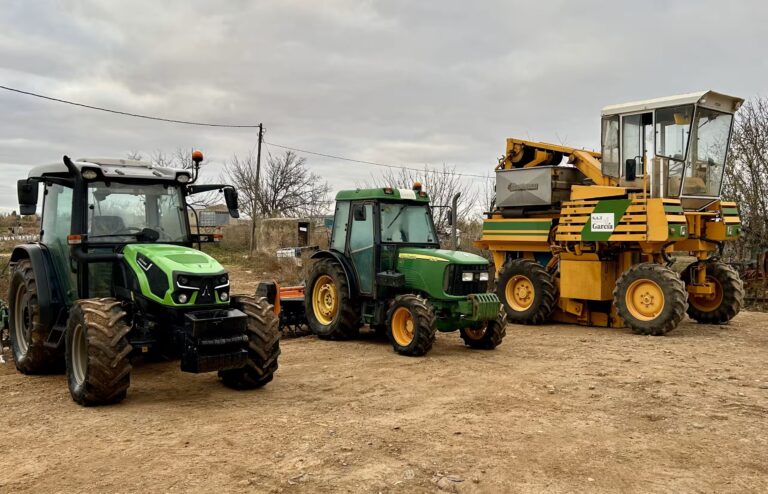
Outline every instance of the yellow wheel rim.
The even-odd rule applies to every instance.
[[[514,310],[522,312],[530,308],[534,300],[535,292],[533,284],[529,278],[523,275],[514,275],[507,283],[505,287],[505,294],[508,305]]]
[[[313,312],[319,323],[326,326],[331,324],[338,312],[338,294],[336,286],[331,276],[327,275],[322,275],[316,281],[313,288],[312,297]]]
[[[637,279],[629,287],[626,293],[625,300],[627,308],[632,316],[639,320],[648,321],[654,320],[660,315],[664,308],[665,304],[664,294],[660,286],[652,280],[646,279]]]
[[[695,308],[703,312],[710,312],[716,310],[722,304],[723,298],[723,290],[721,285],[715,278],[707,277],[706,281],[714,284],[714,293],[709,295],[703,295],[691,296],[689,299],[689,303]]]
[[[464,332],[470,339],[475,340],[481,340],[484,335],[486,331],[486,328],[482,327],[477,329],[471,328],[465,328]]]
[[[410,345],[414,338],[414,323],[412,314],[406,307],[398,307],[392,315],[391,326],[392,336],[397,344],[404,347]]]

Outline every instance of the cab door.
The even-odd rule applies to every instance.
[[[375,220],[373,203],[358,203],[353,205],[348,245],[348,254],[351,259],[357,273],[360,292],[364,294],[372,294],[375,275]]]

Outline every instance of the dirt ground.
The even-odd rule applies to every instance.
[[[472,351],[464,347],[456,334],[442,334],[427,358],[408,358],[395,355],[388,344],[369,337],[350,342],[329,342],[310,337],[284,340],[276,379],[262,390],[237,392],[225,389],[212,374],[194,375],[180,373],[177,362],[135,365],[129,396],[121,405],[85,409],[71,401],[64,376],[22,376],[10,362],[0,366],[0,492],[231,492],[583,492],[768,492],[768,314],[743,312],[729,326],[705,326],[688,321],[664,338],[635,336],[626,331],[552,325],[537,327],[509,326],[506,339],[495,352]]]

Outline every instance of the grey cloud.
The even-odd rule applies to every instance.
[[[761,28],[768,19],[768,4],[737,1],[622,2],[392,1],[167,1],[100,2],[83,0],[56,2],[6,1],[0,15],[0,81],[5,84],[97,105],[176,118],[242,123],[265,122],[268,141],[360,159],[416,166],[450,164],[469,173],[489,174],[508,137],[517,136],[595,148],[599,144],[599,109],[606,104],[708,88],[746,96],[765,93],[768,66],[758,51],[762,43]],[[60,159],[62,154],[121,156],[129,151],[202,147],[212,163],[205,173],[215,178],[218,164],[255,146],[255,132],[184,127],[100,114],[0,92],[0,178],[9,184],[23,169],[5,164],[28,165]],[[308,161],[338,189],[364,181],[379,169],[308,155]],[[1,195],[0,209],[16,207],[11,193]]]

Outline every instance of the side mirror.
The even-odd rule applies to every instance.
[[[636,180],[637,176],[637,160],[634,158],[625,160],[625,177],[627,181],[632,181]]]
[[[355,205],[353,211],[353,217],[354,221],[365,221],[366,219],[366,210],[364,205]]]
[[[223,191],[225,200],[229,213],[232,218],[239,218],[239,214],[238,193],[234,188],[230,187],[223,188]]]
[[[17,182],[18,200],[20,208],[20,215],[35,215],[38,199],[38,181],[34,180],[22,179]]]

